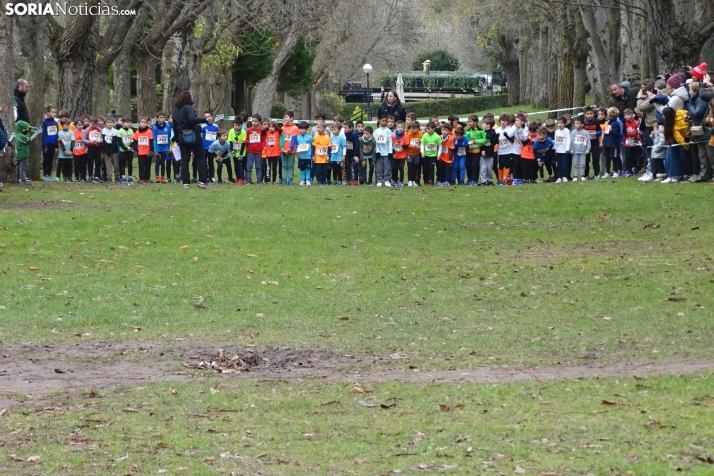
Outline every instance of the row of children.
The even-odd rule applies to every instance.
[[[494,175],[498,184],[525,184],[543,181],[565,182],[587,179],[591,164],[596,178],[628,176],[643,168],[637,120],[633,110],[625,110],[625,123],[620,122],[617,108],[601,109],[586,108],[584,114],[572,120],[568,115],[542,123],[537,120],[529,123],[527,113],[501,114],[497,119],[488,112],[481,120],[473,114],[463,124],[455,114],[444,121],[435,116],[422,125],[413,113],[407,114],[406,122],[397,121],[391,116],[379,118],[377,129],[337,117],[328,131],[324,115],[319,114],[312,130],[306,121],[294,126],[292,112],[285,113],[282,125],[254,116],[236,116],[233,127],[227,131],[218,128],[210,111],[206,111],[201,137],[207,156],[207,177],[210,182],[223,183],[222,171],[225,164],[230,184],[273,183],[292,184],[294,173],[290,155],[297,160],[301,185],[322,184],[374,184],[378,186],[461,185],[494,185]],[[132,175],[134,155],[138,159],[139,183],[150,183],[152,162],[156,183],[180,182],[179,168],[174,156],[171,117],[159,111],[152,126],[146,117],[140,118],[137,131],[132,129],[130,117],[122,117],[115,126],[113,119],[87,116],[71,121],[61,112],[58,124],[56,108],[49,106],[42,127],[44,181],[59,180],[60,173],[65,181],[134,183]],[[56,178],[51,177],[56,150],[58,154]],[[193,161],[193,182],[197,174],[197,163]]]

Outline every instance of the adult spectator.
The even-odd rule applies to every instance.
[[[199,188],[211,188],[207,182],[206,161],[201,134],[201,128],[200,124],[207,122],[204,116],[199,117],[194,107],[190,91],[184,90],[179,96],[175,104],[175,109],[172,114],[174,131],[176,141],[180,148],[181,160],[181,177],[184,188],[189,188],[190,183],[189,163],[193,152],[193,159],[197,165],[199,178],[198,183]]]
[[[23,79],[19,79],[13,93],[16,109],[16,113],[15,122],[22,121],[29,123],[31,123],[28,109],[25,103],[25,97],[30,88],[28,80]]]
[[[629,108],[634,111],[637,106],[637,95],[638,91],[631,88],[624,88],[621,83],[612,83],[610,88],[612,96],[608,104],[611,107],[617,107],[619,110],[619,117],[624,123],[624,110]]]
[[[395,91],[391,90],[386,93],[385,99],[380,106],[378,113],[378,118],[385,117],[389,115],[393,115],[396,121],[406,121],[406,111]]]
[[[709,128],[706,120],[709,112],[709,105],[711,100],[714,95],[713,91],[700,90],[701,83],[697,82],[690,83],[690,99],[686,104],[692,128],[691,137],[691,153],[694,161],[698,158],[700,166],[700,174],[691,176],[688,182],[703,182],[712,180],[712,164],[714,161],[714,157],[710,156],[712,149],[708,144],[713,131]],[[699,134],[693,133],[697,129],[701,130]]]

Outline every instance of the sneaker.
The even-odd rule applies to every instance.
[[[392,185],[391,182],[386,182],[385,181],[384,186],[389,187],[393,186]]]
[[[201,182],[198,182],[198,187],[201,188],[209,189],[212,188],[210,184]]]
[[[381,182],[377,182],[376,186],[379,187],[380,187],[384,184]]]
[[[44,179],[42,180],[46,182],[50,180],[50,177],[46,175],[42,178]]]
[[[238,181],[237,179],[236,185],[243,185],[245,184],[244,180],[240,179]]]
[[[307,186],[311,186],[311,182],[312,181],[308,180],[306,182],[305,180],[305,185]]]
[[[65,183],[68,183],[72,181],[67,177],[65,177],[64,180]]]
[[[685,182],[690,183],[696,183],[700,181],[700,179],[698,175],[693,175]]]
[[[652,177],[652,174],[645,174],[643,175],[636,180],[640,181],[651,181]],[[649,178],[650,180],[647,179]]]
[[[679,180],[676,178],[667,178],[663,180],[659,183],[678,183]]]
[[[190,186],[190,184],[186,183],[187,184],[183,184],[183,188],[186,189],[188,189]]]
[[[558,178],[555,183],[561,183],[564,181],[560,178]]]
[[[397,182],[396,186],[403,187],[404,185],[404,183],[402,182]]]
[[[633,175],[630,171],[626,171],[625,173],[625,177],[631,177]]]
[[[301,180],[299,184],[299,186],[305,186],[305,181],[303,180]]]
[[[620,177],[620,174],[617,172],[613,172],[611,176],[612,178],[616,178]]]
[[[348,184],[346,180],[342,180],[341,185],[346,185]]]
[[[134,181],[132,177],[128,177],[127,180],[128,184],[134,184]]]
[[[414,186],[413,185],[413,181],[408,181],[408,182],[407,186],[410,187]]]
[[[101,184],[105,182],[100,178],[95,178],[95,180],[94,178],[95,182]]]

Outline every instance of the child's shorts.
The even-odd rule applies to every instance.
[[[407,158],[407,163],[415,164],[419,164],[420,160],[420,156],[418,155],[414,155],[416,156],[409,155]]]

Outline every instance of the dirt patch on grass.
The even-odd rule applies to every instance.
[[[53,209],[67,209],[78,205],[77,203],[71,200],[34,200],[36,201],[16,202],[12,202],[6,203],[3,207],[4,210],[11,211],[29,211]]]
[[[332,351],[283,348],[259,348],[251,346],[227,346],[223,349],[201,342],[158,343],[138,341],[119,341],[115,342],[97,342],[0,345],[0,408],[6,408],[32,405],[46,395],[57,392],[85,392],[124,385],[129,386],[207,378],[316,379],[339,382],[377,382],[382,381],[421,382],[429,381],[462,383],[467,382],[505,383],[529,380],[547,380],[633,376],[642,377],[661,374],[686,374],[699,371],[714,370],[714,359],[679,361],[637,362],[633,361],[615,362],[590,361],[575,365],[558,365],[529,368],[504,366],[442,371],[429,371],[398,364],[401,368],[377,372],[353,370],[373,362],[373,358],[340,355]]]

